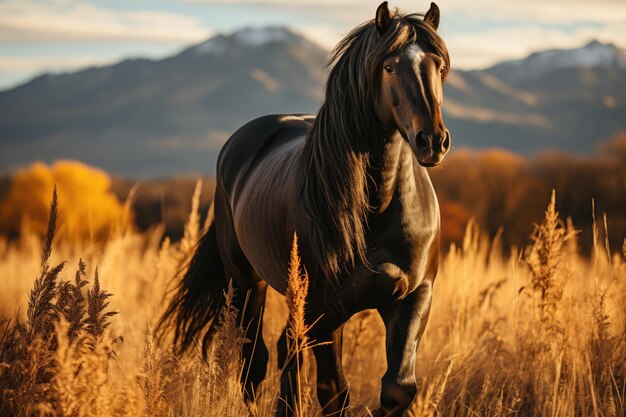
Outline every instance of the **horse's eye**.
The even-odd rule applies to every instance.
[[[391,65],[386,65],[384,68],[385,71],[390,74],[393,73],[393,69]]]
[[[440,73],[443,75],[444,74],[446,70],[446,66],[444,65],[442,65],[440,69]]]

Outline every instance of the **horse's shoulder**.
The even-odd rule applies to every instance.
[[[280,146],[284,142],[305,135],[315,121],[315,116],[303,114],[274,114],[260,117],[250,121],[234,132],[224,145],[218,158],[217,167],[218,177],[222,179],[227,189],[231,189],[241,176],[245,176],[250,167],[265,153],[276,146]]]

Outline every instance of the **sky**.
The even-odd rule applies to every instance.
[[[0,0],[0,90],[8,89],[44,72],[65,72],[92,65],[102,65],[133,57],[161,58],[170,55],[187,46],[204,40],[217,33],[228,33],[239,28],[284,25],[304,35],[328,49],[358,24],[373,17],[380,0],[254,0],[250,1],[218,0]],[[626,47],[626,0],[438,0],[441,13],[440,31],[450,50],[453,67],[465,69],[482,68],[503,60],[521,58],[540,49],[579,47],[593,39]],[[389,5],[406,12],[426,12],[430,1],[390,0]]]

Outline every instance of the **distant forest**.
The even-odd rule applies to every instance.
[[[612,251],[621,248],[626,232],[626,132],[622,132],[604,144],[593,158],[577,156],[556,152],[544,152],[531,158],[525,158],[503,150],[492,150],[474,151],[463,149],[453,152],[444,162],[444,166],[432,171],[431,176],[441,204],[444,245],[461,241],[465,225],[470,218],[474,218],[480,227],[492,237],[502,228],[502,239],[505,246],[525,247],[532,230],[532,224],[540,222],[552,189],[556,190],[557,207],[563,220],[570,216],[575,228],[580,230],[579,239],[581,249],[589,249],[592,243],[592,199],[594,200],[598,224],[602,224],[602,215],[606,212]],[[600,238],[604,237],[601,229]]]
[[[607,220],[612,234],[610,238],[612,250],[619,250],[626,235],[626,132],[622,132],[604,144],[593,158],[554,152],[545,152],[529,159],[500,149],[475,151],[467,149],[453,150],[441,166],[429,171],[441,204],[443,241],[442,245],[445,250],[452,242],[461,242],[467,221],[472,217],[491,238],[502,228],[501,238],[505,246],[523,247],[528,243],[533,224],[541,220],[552,189],[556,189],[557,207],[563,220],[570,216],[575,228],[580,230],[579,241],[582,250],[589,250],[592,240],[592,199],[594,199],[598,223],[602,224],[602,213],[607,213]],[[166,222],[168,234],[175,238],[181,236],[184,222],[188,213],[195,180],[178,178],[174,180],[149,181],[139,187],[134,205],[137,223],[142,229],[161,221]],[[205,179],[201,207],[204,214],[209,205],[214,187],[213,179]],[[114,182],[115,192],[124,199],[133,183],[128,181],[119,180]]]
[[[556,189],[557,207],[564,222],[569,216],[575,228],[579,230],[579,246],[586,253],[592,244],[592,198],[595,202],[596,217],[601,227],[606,212],[612,250],[620,249],[626,236],[626,131],[617,135],[598,149],[595,157],[584,157],[556,152],[545,152],[529,158],[498,149],[472,150],[464,148],[452,151],[441,166],[430,170],[432,180],[440,201],[442,216],[442,247],[445,251],[451,243],[461,243],[467,222],[472,218],[489,237],[499,235],[505,247],[523,247],[528,244],[533,224],[541,220],[552,189]],[[178,178],[146,180],[138,182],[114,177],[111,187],[113,192],[123,203],[133,189],[134,222],[141,231],[163,223],[167,235],[174,239],[180,238],[191,206],[191,199],[197,178]],[[203,221],[213,196],[214,179],[204,178],[200,206]],[[0,181],[0,205],[6,195],[11,182],[8,177]],[[16,232],[11,225],[2,225],[1,230]],[[599,238],[604,239],[601,229]]]

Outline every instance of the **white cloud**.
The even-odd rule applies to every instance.
[[[440,2],[442,14],[455,12],[459,12],[477,18],[487,18],[506,21],[524,21],[545,24],[556,24],[586,22],[605,23],[624,23],[626,14],[626,3],[622,0],[510,0],[506,1],[496,0],[486,0],[470,2],[463,0],[445,0]]]
[[[211,35],[199,15],[190,13],[200,4],[205,4],[208,16],[217,4],[223,12],[225,5],[233,4],[238,13],[246,13],[253,25],[258,6],[276,14],[275,24],[289,25],[329,50],[356,25],[372,17],[381,0],[170,0],[171,11],[117,9],[94,5],[82,0],[0,0],[0,84],[8,85],[14,80],[21,80],[42,71],[62,71],[109,63],[128,55],[148,54],[145,47],[153,48],[151,56],[168,53],[177,47],[200,41]],[[626,0],[437,0],[442,12],[441,32],[449,47],[455,68],[480,68],[505,59],[520,58],[536,50],[558,47],[576,47],[592,39],[615,42],[623,46],[626,38]],[[3,56],[2,46],[29,45],[63,45],[59,55],[36,56],[32,49],[25,48],[17,55]],[[389,5],[407,12],[426,12],[429,1],[391,0]],[[85,56],[71,49],[76,42],[95,47]],[[107,44],[106,52],[98,49],[98,44]],[[242,5],[249,5],[248,11],[241,12]]]
[[[576,48],[593,39],[605,42],[611,42],[626,39],[626,23],[623,24],[611,24],[601,28],[585,26],[566,32],[553,28],[529,25],[492,29],[471,33],[452,33],[444,36],[452,57],[454,67],[461,68],[480,68],[491,65],[503,60],[522,58],[535,51],[553,48]]]
[[[82,3],[70,2],[29,2],[21,0],[10,0],[0,4],[0,43],[15,43],[38,42],[44,43],[55,42],[115,41],[124,42],[135,41],[176,44],[201,40],[209,35],[209,31],[202,27],[200,20],[196,17],[168,12],[141,10],[113,10]]]
[[[470,16],[503,20],[526,20],[549,24],[579,22],[624,22],[626,14],[626,2],[622,0],[480,0],[473,1],[463,0],[438,0],[437,3],[441,9],[443,18],[449,13],[462,13]],[[382,0],[246,0],[182,0],[185,2],[212,5],[218,4],[259,5],[270,7],[290,9],[302,9],[313,14],[323,16],[332,16],[336,19],[357,19],[361,21],[368,18],[373,18],[375,10]],[[429,6],[429,1],[419,2],[412,0],[391,0],[388,5],[392,8],[396,7],[405,12],[425,12]]]
[[[24,82],[41,73],[46,72],[51,72],[56,73],[82,69],[91,66],[96,66],[112,64],[119,59],[116,57],[106,57],[95,55],[45,57],[25,56],[4,56],[0,55],[0,90],[11,87],[19,83]]]
[[[86,66],[111,64],[127,56],[144,56],[159,57],[171,52],[179,47],[203,40],[211,35],[211,31],[203,26],[202,22],[198,17],[177,13],[147,10],[122,10],[99,7],[77,0],[9,0],[0,2],[0,89],[8,87],[43,72],[57,72],[75,70]],[[71,48],[78,43],[93,46],[87,54]],[[22,44],[25,48],[17,54],[14,48]],[[7,54],[2,46],[8,46],[12,52]],[[44,47],[46,54],[35,53]],[[107,44],[106,49],[98,46]]]
[[[49,57],[16,56],[0,56],[0,72],[21,72],[32,73],[38,71],[52,71],[52,72],[82,68],[89,66],[110,64],[116,60],[113,58],[104,58],[101,56]]]
[[[441,32],[452,53],[454,65],[458,68],[474,68],[483,67],[505,59],[521,58],[534,51],[550,48],[561,48],[578,47],[592,39],[617,43],[622,47],[626,38],[626,0],[489,0],[438,0],[442,15]],[[209,5],[234,3],[266,8],[272,10],[288,11],[309,17],[311,22],[296,28],[303,34],[323,46],[330,49],[354,26],[372,17],[381,0],[259,0],[244,1],[236,0],[185,0]],[[396,7],[405,12],[426,12],[429,2],[417,3],[413,0],[392,0],[389,7]]]
[[[343,32],[338,30],[334,26],[314,25],[301,26],[303,27],[294,28],[294,30],[300,33],[305,37],[315,42],[324,48],[330,50],[347,34],[349,30]]]
[[[576,48],[594,39],[604,42],[612,42],[623,48],[626,37],[626,22],[605,24],[599,27],[588,24],[581,24],[577,27],[566,31],[558,28],[531,23],[520,23],[510,26],[502,26],[494,28],[487,26],[480,30],[468,31],[460,31],[450,27],[443,27],[441,33],[451,53],[453,66],[460,69],[475,68],[483,68],[504,60],[523,58],[533,52],[553,48]],[[296,28],[304,35],[330,50],[349,30],[350,26],[344,31],[337,30],[334,26],[312,25]]]

